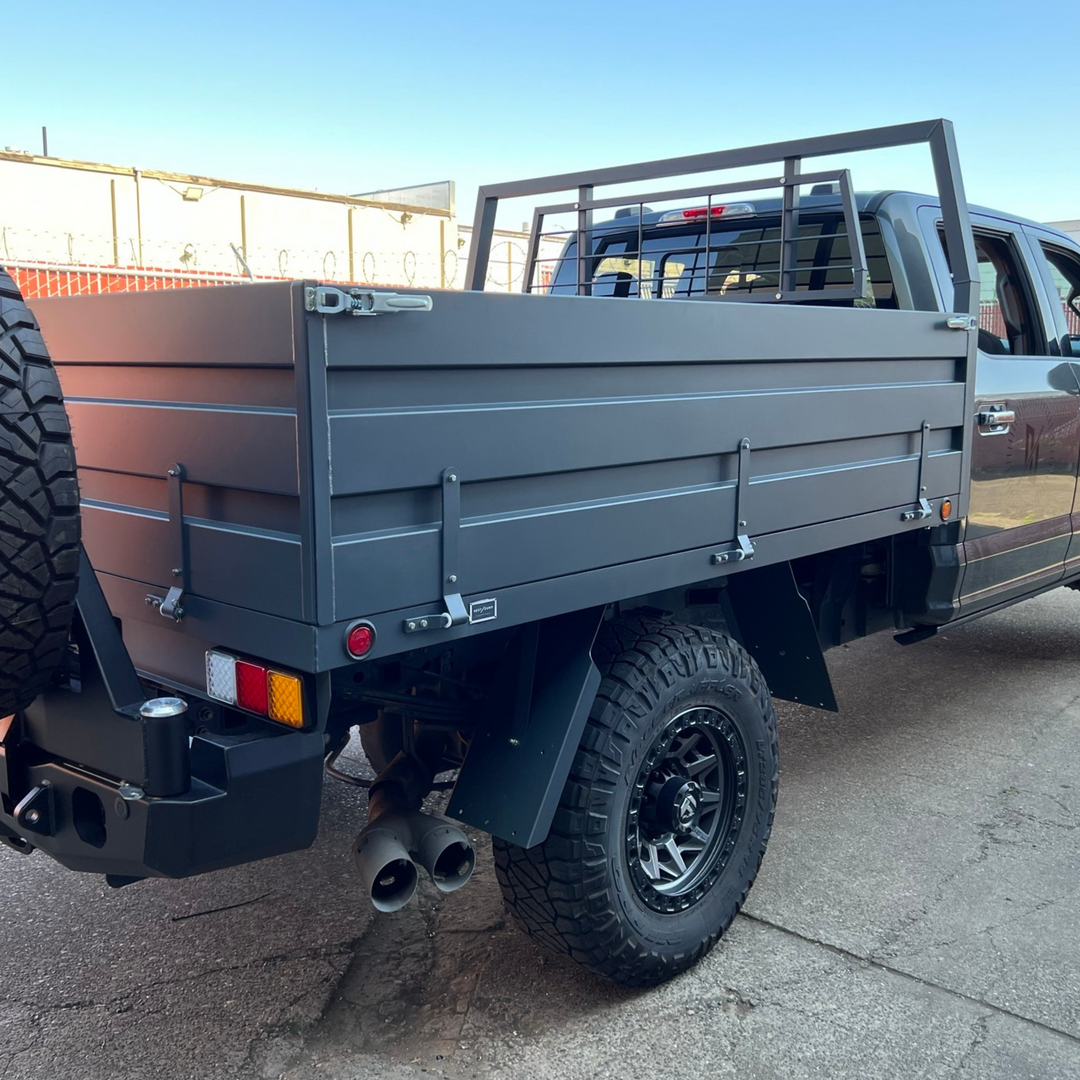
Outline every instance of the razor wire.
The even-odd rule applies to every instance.
[[[404,244],[397,247],[312,247],[275,243],[242,246],[238,239],[221,242],[174,238],[122,236],[88,232],[38,230],[0,224],[0,262],[34,275],[38,296],[119,290],[230,283],[244,281],[313,279],[339,284],[362,284],[389,287],[462,288],[470,238],[467,234],[456,237],[456,246]],[[526,238],[497,236],[488,275],[490,289],[520,291],[528,256]]]

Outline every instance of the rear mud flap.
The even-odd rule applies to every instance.
[[[601,606],[544,620],[536,628],[535,638],[525,646],[534,661],[522,682],[529,690],[513,715],[497,715],[475,733],[446,815],[526,849],[543,841],[548,833],[602,677],[590,654],[605,609]]]

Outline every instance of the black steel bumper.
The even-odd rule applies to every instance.
[[[23,712],[0,720],[0,838],[40,848],[71,869],[102,873],[120,880],[152,876],[183,877],[308,847],[316,837],[322,788],[324,741],[320,731],[266,730],[257,734],[195,734],[188,718],[201,704],[192,700],[188,715],[144,716],[141,710],[145,695],[95,577],[84,554],[72,636],[74,647],[55,686],[37,699]]]
[[[153,876],[183,877],[303,848],[314,842],[318,824],[322,778],[323,741],[320,733],[293,732],[268,736],[197,735],[190,742],[190,776],[182,793],[152,796],[136,784],[105,777],[78,764],[53,758],[45,747],[8,736],[0,747],[0,830],[24,839],[72,869],[129,878]]]

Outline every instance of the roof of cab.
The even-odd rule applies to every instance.
[[[910,212],[921,206],[940,207],[939,197],[909,191],[891,189],[871,192],[858,192],[854,195],[857,211],[875,214],[884,209],[890,217],[898,216],[884,205],[886,200],[899,202]],[[969,213],[1036,228],[1043,232],[1057,237],[1070,246],[1076,246],[1076,240],[1055,227],[1016,215],[969,203]],[[800,196],[800,209],[840,209],[841,205],[837,192],[814,195],[810,194]],[[632,210],[598,223],[594,227],[604,231],[637,227],[639,215]],[[782,209],[782,201],[778,196],[765,199],[753,199],[754,215],[738,214],[739,220],[776,213]],[[652,211],[646,208],[647,212],[640,216],[642,226],[657,225],[665,215],[672,212],[671,208],[660,211]],[[733,199],[732,202],[749,201]]]

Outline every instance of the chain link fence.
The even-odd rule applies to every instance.
[[[27,298],[74,295],[245,283],[255,281],[312,279],[333,283],[393,287],[464,288],[466,257],[454,248],[418,250],[405,246],[395,249],[345,248],[260,245],[245,251],[241,245],[111,237],[84,233],[53,233],[9,227],[0,228],[0,262],[13,274]],[[511,277],[520,281],[524,259],[516,247]]]
[[[340,285],[370,285],[401,288],[465,288],[471,230],[467,227],[446,230],[450,237],[426,247],[367,248],[255,245],[186,241],[148,237],[111,236],[86,232],[57,232],[2,226],[0,230],[0,264],[10,270],[27,299],[281,280],[312,279]],[[486,288],[494,291],[521,292],[528,259],[528,238],[522,234],[499,234],[492,245]],[[551,262],[538,266],[540,292],[549,283]]]

